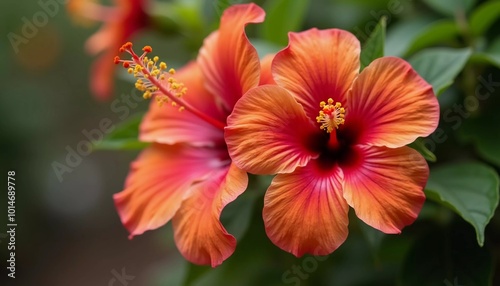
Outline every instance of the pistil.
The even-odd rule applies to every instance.
[[[167,73],[167,64],[159,61],[159,57],[148,58],[147,54],[152,52],[152,48],[148,46],[143,47],[143,53],[140,57],[132,50],[132,43],[128,42],[120,48],[119,52],[128,52],[131,56],[131,60],[125,60],[121,59],[117,56],[114,60],[115,64],[122,63],[123,67],[127,69],[128,73],[133,74],[137,79],[135,86],[138,90],[142,91],[144,99],[148,99],[154,96],[160,106],[170,102],[172,106],[177,107],[179,111],[185,111],[190,112],[207,122],[220,129],[224,129],[225,124],[211,117],[200,111],[181,98],[187,93],[187,87],[182,83],[171,77],[177,72],[173,69],[169,69]]]
[[[319,129],[324,130],[329,134],[329,139],[328,146],[333,149],[337,149],[339,147],[339,143],[336,135],[336,131],[342,123],[343,125],[345,121],[344,117],[345,115],[345,110],[342,106],[340,102],[334,103],[333,99],[329,98],[326,103],[325,101],[320,102],[320,109],[319,114],[316,118],[317,122],[321,124]]]

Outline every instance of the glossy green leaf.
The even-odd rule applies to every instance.
[[[355,218],[356,222],[356,223],[359,227],[363,236],[367,242],[374,257],[378,258],[378,253],[380,249],[383,240],[386,236],[384,233],[366,224],[358,218]],[[351,218],[350,221],[352,221]]]
[[[142,149],[146,147],[148,143],[138,141],[139,128],[143,115],[144,114],[140,113],[130,117],[119,124],[116,127],[111,133],[107,134],[103,140],[99,143],[95,145],[96,149],[107,150],[133,150]]]
[[[464,14],[472,8],[477,0],[423,0],[427,5],[436,11],[446,15],[454,17],[458,14]]]
[[[474,53],[471,57],[470,61],[472,62],[479,63],[483,63],[493,65],[497,67],[498,68],[500,68],[500,38],[497,38],[485,51],[481,52]]]
[[[428,198],[440,203],[454,211],[473,226],[476,231],[476,236],[478,244],[482,246],[484,242],[484,231],[486,226],[493,216],[499,200],[499,181],[498,174],[491,168],[481,163],[475,162],[466,162],[468,163],[451,164],[433,169],[426,187],[426,194]]]
[[[180,29],[185,35],[198,34],[202,33],[206,25],[202,22],[201,12],[199,8],[200,0],[190,0],[188,1],[177,1],[165,3],[166,2],[158,2],[153,3],[153,7],[148,12],[152,21],[152,25],[159,31],[165,34],[173,34],[178,33]]]
[[[309,1],[305,0],[296,0],[292,1],[286,0],[270,0],[265,3],[264,8],[267,14],[265,22],[260,25],[260,34],[262,38],[270,42],[273,42],[279,45],[286,45],[288,41],[288,32],[299,30],[306,15]]]
[[[490,1],[483,4],[475,10],[473,12],[470,18],[470,22],[469,24],[471,32],[476,36],[483,35],[488,29],[500,16],[500,1]]]
[[[426,225],[427,233],[419,237],[410,249],[404,261],[398,285],[413,286],[445,286],[492,285],[492,277],[494,272],[492,255],[490,250],[485,247],[481,248],[475,243],[472,230],[462,223],[458,222],[445,229],[439,226]]]
[[[489,100],[490,108],[485,111],[483,109],[480,116],[471,117],[473,116],[471,115],[464,121],[457,133],[462,142],[467,143],[472,143],[478,154],[484,159],[500,167],[500,129],[492,127],[500,125],[500,114],[498,111],[498,103],[490,102],[494,99],[489,99],[496,86],[485,86],[489,82],[494,82],[496,79],[491,76],[484,76],[477,82],[482,84],[478,90],[478,95],[484,100]],[[498,88],[500,82],[496,82]]]
[[[450,20],[442,20],[431,24],[424,29],[419,35],[415,37],[412,43],[408,49],[406,53],[407,55],[412,54],[418,51],[436,44],[445,42],[450,41],[456,38],[459,34],[459,29],[457,25],[454,21]]]
[[[226,228],[229,233],[233,235],[237,239],[241,239],[245,234],[249,226],[251,220],[253,208],[257,198],[256,194],[260,193],[253,189],[251,185],[246,192],[245,192],[233,202],[229,204],[225,207],[221,216],[221,221]]]
[[[409,61],[415,70],[428,82],[433,86],[434,94],[439,95],[454,82],[454,80],[463,68],[471,55],[471,50],[467,48],[463,49],[439,48],[434,48],[422,51],[410,58]]]
[[[421,138],[417,138],[413,143],[409,144],[409,146],[417,151],[428,161],[432,162],[436,162],[437,159],[434,153],[427,148],[424,143],[424,140]]]
[[[371,34],[366,42],[363,46],[360,57],[361,63],[361,69],[369,65],[372,61],[376,59],[384,56],[384,47],[386,27],[386,23],[387,19],[382,16],[379,22]]]
[[[415,38],[423,32],[434,21],[432,18],[424,17],[419,17],[414,19],[413,19],[396,23],[394,25],[390,25],[387,33],[385,47],[385,55],[392,56],[397,56],[401,57],[406,54],[408,49],[414,41]]]

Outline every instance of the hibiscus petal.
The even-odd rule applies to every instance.
[[[228,233],[219,220],[223,209],[226,205],[234,200],[246,189],[248,182],[247,173],[233,165],[224,170],[220,171],[206,180],[196,185],[192,189],[192,194],[189,199],[185,200],[173,219],[173,223],[176,244],[180,251],[187,259],[193,263],[202,265],[209,264],[213,267],[218,266],[234,252],[236,245],[236,239]]]
[[[274,54],[270,54],[265,56],[265,57],[261,59],[261,75],[259,85],[272,84],[276,84],[273,78],[272,71],[271,73],[271,68],[272,62],[275,56]]]
[[[252,89],[242,97],[235,107],[232,114],[228,118],[228,125],[225,129],[225,137],[229,153],[236,165],[250,173],[261,174],[272,174],[284,172],[291,172],[298,166],[304,166],[313,157],[318,155],[307,148],[307,140],[312,136],[308,135],[318,133],[320,128],[315,128],[306,116],[301,105],[297,103],[287,91],[277,86],[267,85]]]
[[[205,41],[197,60],[199,62],[206,80],[205,84],[207,89],[213,94],[219,97],[226,110],[230,112],[236,102],[247,90],[258,85],[260,76],[260,64],[258,55],[256,49],[252,46],[245,33],[245,26],[249,23],[261,23],[264,19],[265,13],[261,8],[254,4],[244,4],[231,6],[223,13],[219,30],[211,34]]]
[[[438,124],[439,118],[439,105],[431,86],[415,72],[409,64],[401,59],[393,57],[385,57],[376,60],[366,67],[355,81],[351,90],[346,107],[346,128],[351,128],[356,130],[357,143],[395,148],[403,146],[412,142],[418,137],[425,137],[434,131]]]
[[[116,69],[116,65],[110,60],[115,54],[114,52],[106,52],[93,62],[91,67],[90,78],[91,81],[90,86],[93,94],[100,100],[106,100],[110,98],[113,94],[114,82],[114,74]]]
[[[345,96],[353,81],[358,74],[360,66],[360,45],[355,36],[346,31],[334,29],[320,30],[314,28],[300,33],[289,33],[289,46],[278,53],[273,63],[272,70],[276,82],[294,95],[297,101],[303,105],[309,117],[314,119],[318,114],[320,102],[332,98],[335,102],[340,101],[344,106],[345,102]]]
[[[196,148],[185,145],[168,145],[154,144],[142,152],[138,159],[131,166],[131,170],[127,178],[124,191],[113,195],[115,204],[122,222],[130,234],[130,238],[139,235],[148,230],[156,229],[169,221],[180,207],[182,202],[189,194],[188,189],[194,182],[204,180],[215,169],[228,163],[220,160],[227,155],[224,151],[206,148]]]
[[[312,160],[306,167],[298,168],[295,172],[288,174],[280,174],[275,177],[265,196],[263,214],[266,232],[273,243],[282,249],[299,257],[306,253],[317,255],[325,255],[329,254],[339,247],[346,239],[348,232],[348,206],[342,195],[342,171],[337,167],[326,173],[320,171]]]
[[[88,39],[85,44],[85,48],[88,53],[93,55],[108,50],[108,52],[112,53],[111,58],[109,61],[113,63],[112,58],[117,55],[119,46],[118,40],[124,38],[122,31],[116,23],[110,23],[105,25],[99,30],[91,36]]]
[[[140,140],[147,142],[155,142],[167,144],[172,144],[184,142],[197,146],[208,145],[212,145],[223,141],[223,131],[201,119],[192,113],[186,111],[182,112],[178,111],[178,107],[173,107],[169,105],[159,106],[157,102],[153,100],[147,113],[144,118],[140,128]],[[178,81],[184,83],[188,90],[183,99],[198,110],[212,118],[225,123],[225,116],[221,110],[217,107],[213,97],[204,87],[203,77],[200,68],[195,62],[191,62],[183,68],[179,70],[175,77]]]
[[[423,157],[416,151],[408,147],[393,149],[384,147],[366,146],[357,146],[354,151],[353,160],[344,166],[341,166],[344,172],[344,197],[350,206],[354,208],[358,217],[369,225],[386,233],[400,233],[403,227],[414,222],[418,215],[425,200],[424,190],[429,174],[428,167]]]

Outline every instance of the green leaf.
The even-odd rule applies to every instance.
[[[205,25],[202,20],[200,8],[200,0],[192,0],[188,1],[177,1],[165,3],[157,1],[153,3],[152,9],[147,10],[152,21],[152,24],[155,29],[169,35],[179,33],[179,30],[186,35],[203,33]]]
[[[451,16],[453,17],[460,13],[464,14],[472,8],[477,0],[423,0],[427,5],[436,11],[441,13],[445,15]]]
[[[273,42],[279,45],[286,45],[288,41],[288,32],[293,31],[297,31],[301,26],[306,14],[309,2],[306,0],[296,0],[292,1],[286,0],[270,0],[265,3],[264,8],[267,13],[265,22],[260,25],[260,34],[262,38],[270,42]]]
[[[396,56],[400,57],[406,54],[407,50],[411,45],[416,37],[422,33],[434,20],[430,18],[426,17],[419,17],[414,19],[400,22],[390,26],[387,32],[385,47],[385,55]]]
[[[474,10],[470,18],[470,30],[474,35],[479,36],[484,34],[488,29],[500,16],[500,2],[496,1],[490,1],[481,5],[481,6]]]
[[[138,141],[139,126],[141,122],[143,115],[142,113],[133,116],[120,123],[111,133],[107,134],[103,140],[99,143],[95,145],[96,149],[107,150],[133,150],[142,149],[146,147],[148,143]]]
[[[424,140],[421,138],[417,138],[414,142],[408,145],[410,147],[414,149],[420,153],[426,160],[432,162],[436,162],[437,159],[434,153],[427,148],[424,143]]]
[[[454,21],[450,20],[442,20],[433,23],[425,28],[413,41],[406,53],[407,55],[412,54],[418,51],[436,44],[441,43],[455,39],[459,35],[460,31],[457,25]]]
[[[469,163],[452,164],[433,169],[430,175],[426,188],[426,194],[428,198],[440,203],[454,211],[475,228],[477,241],[481,247],[484,242],[484,232],[485,228],[493,216],[499,200],[499,181],[498,174],[491,168],[479,162],[467,162]]]
[[[254,190],[251,187],[234,201],[225,207],[221,216],[221,220],[222,224],[226,227],[227,231],[237,238],[238,240],[242,238],[245,234],[250,224],[253,208],[255,204],[257,197],[255,194],[259,193]]]
[[[500,167],[500,150],[499,146],[500,138],[500,129],[491,127],[500,125],[500,114],[498,111],[498,103],[489,102],[488,108],[486,112],[482,111],[479,117],[472,117],[465,120],[457,133],[461,141],[465,143],[473,143],[476,151],[482,158]],[[490,92],[487,87],[483,85],[480,93],[485,93]],[[484,78],[484,82],[487,82],[494,78],[490,77],[491,78]],[[482,98],[485,100],[489,98]]]
[[[376,59],[384,56],[384,47],[386,27],[386,21],[387,21],[386,17],[381,17],[379,22],[373,31],[364,45],[361,52],[361,69],[369,65],[372,61]]]
[[[363,236],[366,240],[370,247],[370,249],[374,258],[378,259],[378,253],[380,249],[382,242],[386,235],[382,232],[368,225],[362,221],[358,218],[355,218],[356,222],[356,223],[359,227]]]
[[[480,63],[484,63],[496,66],[498,68],[500,68],[500,38],[498,38],[485,50],[487,51],[475,53],[471,56],[470,62]]]
[[[464,67],[472,52],[469,48],[462,49],[440,48],[435,48],[422,51],[410,58],[409,61],[415,70],[428,82],[433,86],[433,89],[436,96],[440,94],[453,83],[456,77]]]
[[[429,286],[492,285],[492,277],[494,272],[492,252],[488,249],[479,247],[474,241],[472,229],[462,222],[451,224],[451,228],[444,229],[440,226],[424,225],[428,232],[419,238],[409,250],[404,262],[398,285],[413,286]]]

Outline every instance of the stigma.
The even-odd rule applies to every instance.
[[[175,78],[171,77],[175,74],[175,69],[170,68],[167,72],[167,63],[159,61],[159,57],[148,57],[147,55],[152,52],[151,46],[146,46],[142,49],[143,53],[139,56],[132,50],[132,43],[128,42],[119,49],[120,52],[126,52],[131,55],[131,59],[125,60],[117,56],[114,59],[114,63],[117,64],[121,63],[128,73],[133,75],[136,79],[135,87],[142,92],[145,99],[150,99],[154,95],[156,100],[160,106],[170,102],[174,106],[179,106],[179,112],[184,109],[179,99],[186,94],[187,90],[183,83],[178,82]]]
[[[325,101],[320,102],[320,106],[321,110],[320,109],[319,114],[316,118],[316,121],[321,124],[320,127],[321,130],[325,130],[328,133],[332,133],[336,129],[338,129],[341,124],[344,124],[345,120],[345,110],[342,106],[340,102],[334,102],[333,99],[329,98],[326,103]]]

